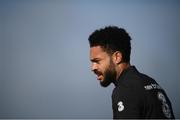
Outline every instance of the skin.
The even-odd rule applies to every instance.
[[[107,53],[107,52],[103,50],[101,46],[94,46],[90,48],[90,59],[92,64],[91,65],[91,70],[97,75],[97,79],[101,82],[103,82],[106,76],[107,73],[108,75],[107,70],[108,70],[112,72],[113,70],[116,73],[114,77],[116,81],[120,75],[121,75],[122,71],[130,66],[130,65],[131,64],[122,62],[122,55],[120,51],[117,51],[112,54],[111,55]]]

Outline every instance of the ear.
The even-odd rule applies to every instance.
[[[122,55],[120,51],[117,51],[113,53],[112,58],[114,63],[118,64],[122,62]]]

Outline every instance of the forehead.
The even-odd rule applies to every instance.
[[[101,46],[94,46],[90,48],[90,55],[91,59],[98,58],[100,58],[108,56],[107,52],[104,51]]]

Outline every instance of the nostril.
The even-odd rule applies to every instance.
[[[99,74],[98,70],[96,69],[92,71],[96,74]]]

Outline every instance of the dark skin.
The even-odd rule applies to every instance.
[[[120,75],[121,75],[122,71],[130,66],[130,64],[128,63],[123,63],[122,60],[122,55],[120,51],[117,51],[111,54],[110,54],[103,50],[101,46],[94,46],[90,48],[90,59],[92,63],[91,68],[91,69],[97,76],[97,78],[100,82],[101,83],[108,78],[110,78],[110,76],[116,80],[117,80]],[[106,87],[105,85],[104,87]]]

